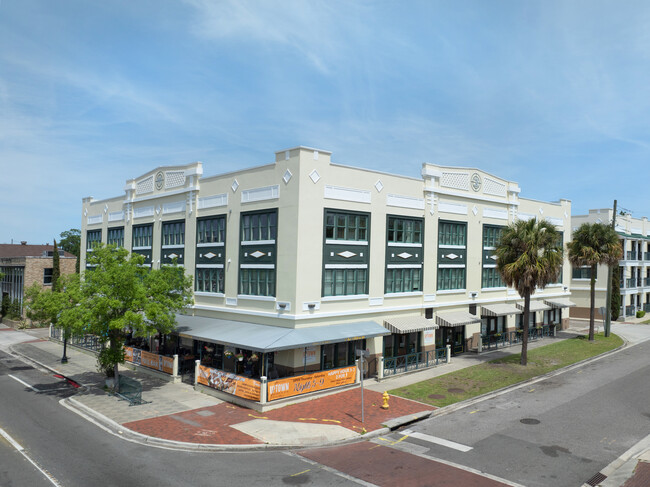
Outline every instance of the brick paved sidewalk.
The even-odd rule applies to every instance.
[[[258,444],[263,442],[241,432],[231,426],[253,420],[266,420],[340,426],[360,434],[364,428],[368,432],[382,429],[389,420],[434,410],[431,406],[398,397],[390,397],[389,410],[382,409],[382,394],[372,391],[364,390],[364,423],[361,422],[361,400],[359,387],[301,403],[289,405],[263,413],[227,403],[144,420],[124,423],[123,427],[147,435],[166,439],[192,443],[213,444]]]

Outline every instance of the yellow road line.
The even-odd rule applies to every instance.
[[[249,413],[248,416],[251,417],[258,419],[268,419],[268,417],[259,416],[255,416],[255,415]]]
[[[469,414],[473,414],[478,412],[481,410],[474,410],[470,412],[469,413]]]
[[[391,443],[391,445],[394,445],[402,441],[407,438],[408,438],[408,435],[404,435],[404,436],[400,438],[400,439],[396,441]]]
[[[307,470],[297,473],[290,475],[290,477],[295,477],[306,473],[310,471],[312,469],[307,469]]]
[[[335,422],[340,424],[342,422],[337,420],[331,419],[322,419],[322,421],[331,422]]]
[[[299,420],[308,421],[316,421],[319,419],[317,418],[298,418]]]

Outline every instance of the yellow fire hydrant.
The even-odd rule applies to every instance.
[[[389,409],[389,395],[386,390],[383,394],[383,403],[381,407],[383,409]]]

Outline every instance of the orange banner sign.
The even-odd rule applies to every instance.
[[[261,387],[260,382],[249,378],[226,372],[216,369],[199,365],[198,382],[206,386],[246,399],[256,401],[260,401],[261,395]]]
[[[137,364],[173,375],[173,358],[145,351],[130,347],[124,347],[125,353],[125,360]]]
[[[356,374],[357,368],[353,366],[283,379],[273,381],[268,383],[268,401],[290,397],[340,386],[354,383],[356,379]]]

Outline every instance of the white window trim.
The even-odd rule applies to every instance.
[[[423,245],[420,243],[404,243],[392,242],[388,242],[387,245],[389,247],[405,247],[422,248]]]
[[[423,265],[419,264],[388,264],[386,269],[408,269],[406,268],[413,269],[421,269]]]
[[[462,288],[464,289],[459,289],[441,290],[437,290],[437,294],[439,295],[450,294],[455,294],[466,293],[466,288]]]
[[[272,296],[268,296],[248,295],[238,294],[237,297],[239,299],[244,299],[261,301],[274,302],[277,300],[276,297]]]
[[[440,244],[438,247],[438,248],[443,249],[465,249],[468,247],[465,245],[454,245]]]
[[[272,240],[258,240],[244,241],[240,241],[240,245],[244,246],[253,245],[272,245],[276,242],[273,238]]]
[[[411,292],[407,292],[389,293],[385,293],[384,296],[385,298],[398,297],[399,297],[419,296],[423,295],[423,291],[415,291]]]
[[[176,244],[172,245],[162,245],[162,249],[184,249],[185,245],[183,244]]]
[[[216,246],[221,247],[225,246],[225,243],[223,242],[215,242],[213,243],[197,243],[196,246],[197,248],[206,247],[212,247]]]
[[[131,248],[133,249],[131,250],[150,250],[153,248],[150,246],[136,246]]]
[[[484,288],[480,288],[481,292],[500,291],[504,291],[508,289],[507,287],[502,286],[500,287],[496,287]]]
[[[464,268],[467,266],[464,264],[440,264],[439,263],[438,268]]]
[[[358,299],[367,299],[369,298],[369,294],[356,294],[354,295],[329,296],[322,297],[320,301],[346,301]]]
[[[325,243],[328,245],[361,245],[366,246],[370,243],[367,240],[365,241],[345,240],[327,239],[326,239]]]
[[[367,269],[369,265],[365,264],[326,264],[324,269]]]
[[[212,268],[223,269],[225,265],[221,264],[196,264],[195,268]]]
[[[275,265],[273,264],[241,264],[240,267],[242,269],[275,269]]]
[[[198,296],[213,297],[225,297],[225,294],[223,293],[217,293],[200,291],[196,291],[195,290],[194,295]]]

